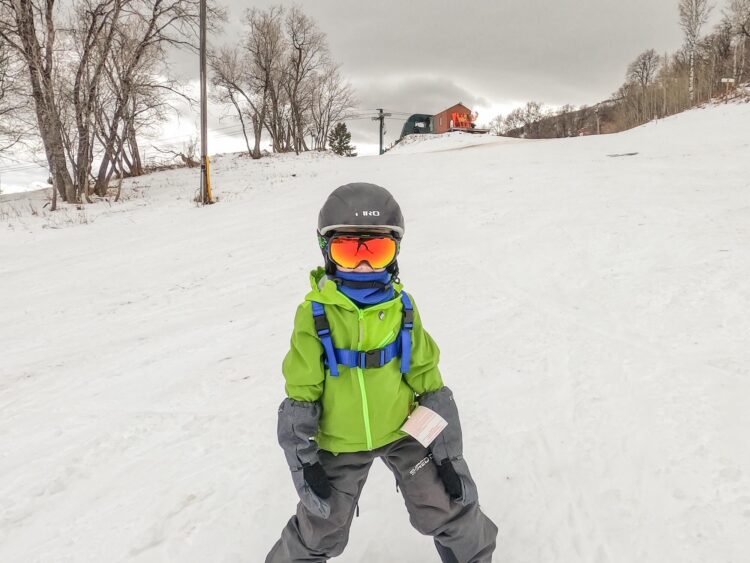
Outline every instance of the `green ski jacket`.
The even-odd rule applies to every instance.
[[[335,453],[365,451],[382,447],[404,436],[403,432],[399,430],[416,404],[416,395],[441,389],[444,384],[438,368],[439,348],[423,327],[417,307],[411,295],[414,312],[414,325],[412,333],[412,355],[410,371],[404,377],[400,372],[400,357],[379,368],[351,368],[339,365],[340,375],[333,378],[324,364],[324,348],[315,330],[311,301],[321,302],[325,307],[335,347],[356,350],[372,350],[388,345],[400,336],[402,318],[401,283],[394,284],[396,295],[392,300],[362,309],[358,308],[348,297],[338,290],[336,283],[326,277],[322,267],[310,273],[312,289],[296,312],[290,350],[284,359],[282,368],[287,396],[297,401],[320,402],[322,410],[317,441],[319,448]]]

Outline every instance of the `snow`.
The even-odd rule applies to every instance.
[[[275,436],[276,408],[284,396],[280,365],[288,343],[295,308],[308,289],[307,272],[320,262],[314,231],[318,208],[335,186],[360,179],[388,186],[401,203],[408,225],[401,258],[402,279],[418,301],[426,327],[441,346],[443,376],[455,392],[463,421],[466,455],[479,486],[483,508],[500,527],[496,562],[739,562],[747,559],[750,518],[750,449],[748,445],[750,378],[750,170],[749,151],[750,104],[734,103],[693,111],[617,135],[545,141],[517,140],[455,134],[400,146],[382,157],[338,158],[323,154],[279,156],[256,161],[228,154],[213,160],[217,205],[201,208],[190,203],[199,179],[197,170],[174,170],[126,182],[123,202],[48,213],[42,192],[0,203],[0,343],[0,562],[103,561],[260,562],[294,509],[295,494]],[[438,561],[430,540],[410,529],[407,513],[385,466],[375,464],[365,489],[342,562]]]
[[[453,151],[487,144],[496,145],[515,142],[515,139],[503,138],[488,134],[457,132],[451,132],[437,135],[428,135],[414,134],[405,136],[401,141],[390,150],[391,154],[412,154],[443,151]]]
[[[49,176],[48,171],[41,165],[37,164],[27,155],[17,155],[15,153],[13,157],[9,156],[0,155],[0,194],[8,194],[18,192],[32,191],[38,189],[48,187],[47,180]],[[19,160],[16,156],[21,156],[24,160]]]

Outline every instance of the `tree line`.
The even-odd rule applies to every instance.
[[[169,60],[174,49],[197,53],[200,0],[39,0],[0,0],[0,153],[23,143],[27,151],[43,152],[50,173],[54,210],[58,198],[71,203],[91,202],[95,196],[104,196],[113,177],[139,176],[145,172],[141,146],[177,108],[180,100],[196,107],[186,85],[170,76]],[[300,8],[272,7],[264,11],[251,9],[246,15],[244,35],[236,45],[210,51],[211,96],[218,104],[234,109],[245,137],[248,152],[259,159],[261,135],[269,135],[273,152],[302,151],[325,148],[332,124],[344,118],[355,103],[352,90],[333,61],[324,34]],[[215,37],[225,16],[222,11],[209,2],[209,27]]]
[[[532,138],[546,138],[617,132],[637,126],[652,120],[675,114],[705,102],[725,92],[726,86],[721,79],[732,77],[737,85],[750,80],[750,0],[728,0],[723,8],[720,22],[705,36],[703,30],[714,7],[706,0],[679,0],[677,4],[678,21],[684,34],[684,43],[676,53],[658,53],[653,49],[648,49],[639,54],[627,67],[624,82],[610,99],[593,106],[574,107],[567,105],[554,111],[537,102],[532,101],[506,115],[494,118],[490,125],[494,134]]]
[[[279,152],[318,150],[325,148],[332,124],[345,119],[356,104],[353,89],[343,78],[338,65],[332,60],[325,34],[319,30],[315,22],[296,6],[286,11],[281,7],[272,7],[265,10],[252,9],[247,12],[244,21],[244,34],[239,43],[218,49],[210,58],[214,99],[239,120],[248,152],[255,158],[260,158],[261,137],[265,133],[270,137],[273,150]]]

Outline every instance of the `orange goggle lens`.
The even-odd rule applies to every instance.
[[[389,237],[337,237],[330,240],[329,247],[330,257],[337,264],[345,268],[353,269],[366,260],[373,269],[385,268],[395,260],[398,249],[396,241]]]

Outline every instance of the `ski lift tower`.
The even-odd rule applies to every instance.
[[[379,121],[379,155],[382,155],[384,153],[384,149],[383,145],[384,141],[384,119],[392,115],[391,113],[384,113],[384,110],[382,108],[378,108],[378,116],[371,118],[374,121]]]

